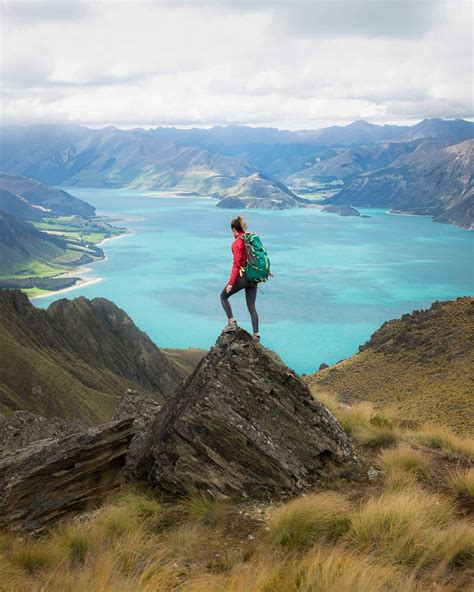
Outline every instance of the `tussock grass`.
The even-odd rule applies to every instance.
[[[203,492],[194,492],[179,504],[180,511],[185,517],[191,520],[196,520],[207,525],[214,525],[223,520],[228,514],[229,504],[225,501],[214,498]]]
[[[370,424],[370,420],[374,413],[374,409],[372,403],[360,403],[351,407],[340,407],[334,410],[334,412],[337,418],[346,432],[351,435],[355,435],[357,431],[360,431],[367,428]]]
[[[390,446],[396,444],[399,440],[399,435],[397,430],[390,426],[386,425],[376,425],[370,424],[365,427],[360,427],[356,429],[354,434],[356,438],[362,445],[367,446],[377,447]]]
[[[336,493],[318,493],[312,495],[298,498],[284,505],[274,513],[270,525],[273,541],[278,545],[290,550],[300,550],[308,547],[318,540],[335,541],[350,528],[350,506],[345,497]]]
[[[428,493],[417,487],[410,490],[389,493],[385,492],[380,496],[371,499],[360,507],[353,517],[352,525],[347,538],[350,544],[354,545],[364,552],[373,552],[393,561],[408,564],[424,564],[431,563],[436,559],[430,546],[429,542],[432,529],[436,529],[446,527],[454,520],[455,514],[452,504],[446,499],[438,495]]]
[[[439,561],[438,571],[450,567],[466,567],[474,570],[474,524],[460,521],[449,526],[444,530],[435,532],[430,540],[431,546],[431,553],[435,561]]]
[[[474,510],[474,469],[472,467],[464,470],[458,469],[448,474],[447,483],[450,490],[459,501],[465,504],[470,510]]]
[[[317,399],[321,402],[333,413],[347,433],[352,436],[361,444],[365,446],[377,447],[394,445],[400,439],[400,435],[399,431],[392,420],[388,417],[375,410],[374,405],[369,402],[364,402],[358,403],[350,407],[339,403],[334,395],[330,393],[318,391],[315,395]]]
[[[385,450],[380,454],[379,461],[380,468],[385,471],[388,477],[399,477],[404,473],[418,481],[422,481],[428,478],[430,471],[430,462],[426,455],[419,450],[414,449],[405,443],[402,443],[396,448]]]
[[[426,424],[418,431],[412,434],[413,440],[431,448],[443,450],[448,453],[456,453],[474,460],[474,439],[470,438],[464,438],[456,435],[446,427],[428,424]]]
[[[8,549],[5,555],[12,567],[17,569],[21,572],[28,576],[35,576],[38,572],[50,569],[61,559],[61,555],[56,548],[40,541],[27,541],[15,540]]]
[[[240,531],[231,533],[227,530],[228,516],[213,513],[212,525],[208,520],[208,510],[202,510],[201,503],[177,523],[157,530],[150,526],[162,510],[162,504],[144,494],[141,501],[128,493],[94,514],[85,522],[75,522],[59,527],[46,538],[25,543],[16,537],[2,537],[2,551],[0,555],[0,574],[5,591],[52,592],[147,592],[179,590],[194,592],[325,592],[331,590],[342,592],[374,591],[413,592],[435,589],[439,592],[454,592],[449,583],[467,575],[474,557],[472,523],[456,518],[450,500],[415,486],[411,490],[395,493],[388,491],[355,504],[341,493],[323,492],[297,498],[274,509],[268,522],[268,533],[263,525],[254,524],[256,541],[250,552],[245,547],[245,535]],[[135,519],[133,527],[124,520],[123,513],[126,508]],[[111,523],[126,524],[124,528],[109,528]],[[234,518],[241,515],[241,510],[234,509]],[[184,501],[176,506],[181,513]],[[143,520],[135,520],[140,511]]]
[[[204,577],[185,588],[189,592],[327,592],[333,591],[342,592],[385,592],[389,590],[393,592],[418,592],[417,586],[413,584],[412,578],[404,576],[397,568],[378,565],[371,557],[362,557],[339,546],[330,549],[322,548],[312,551],[300,558],[285,558],[262,561],[261,556],[248,566],[237,565],[229,575],[216,578]]]
[[[93,552],[96,540],[91,534],[88,527],[77,523],[66,523],[65,525],[61,525],[54,531],[52,539],[52,545],[68,556],[71,562],[80,564],[84,564],[88,554]]]
[[[398,467],[394,467],[384,475],[384,484],[386,491],[394,492],[413,489],[419,482],[414,474],[405,470],[405,469]]]

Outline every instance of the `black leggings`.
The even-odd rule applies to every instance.
[[[241,277],[239,276],[229,293],[226,293],[226,289],[224,288],[220,296],[221,302],[228,318],[229,319],[233,317],[232,310],[228,298],[243,289],[245,289],[247,307],[249,311],[252,323],[253,332],[258,334],[258,326],[259,320],[255,305],[257,294],[257,287],[249,282],[246,277]]]

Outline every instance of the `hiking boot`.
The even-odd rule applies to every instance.
[[[228,324],[223,328],[222,332],[224,333],[228,332],[235,331],[237,327],[237,323],[235,321],[233,322],[228,322]]]

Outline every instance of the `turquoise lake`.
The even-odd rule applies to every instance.
[[[434,300],[444,300],[474,293],[474,233],[453,226],[435,223],[425,217],[392,215],[380,210],[361,209],[369,218],[345,218],[315,209],[296,209],[279,212],[249,210],[245,213],[250,229],[260,234],[270,256],[274,278],[258,290],[257,306],[261,327],[262,343],[278,352],[287,364],[300,373],[313,372],[323,362],[330,364],[353,354],[383,322],[416,309],[427,308]],[[43,307],[60,298],[83,295],[89,298],[100,296],[113,300],[161,347],[211,347],[226,321],[218,296],[230,274],[232,237],[228,223],[238,212],[216,208],[214,199],[151,197],[142,192],[110,189],[68,188],[71,193],[93,204],[99,214],[109,214],[117,225],[126,226],[132,234],[103,243],[107,259],[87,266],[91,270],[78,274],[84,278],[103,278],[99,282],[67,292],[33,300],[35,305]],[[244,328],[251,329],[242,291],[231,299],[235,317]]]

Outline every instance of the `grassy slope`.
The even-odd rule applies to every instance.
[[[334,482],[328,491],[316,491],[283,504],[263,504],[212,500],[199,493],[172,504],[164,504],[143,487],[128,487],[101,509],[57,527],[47,537],[34,541],[26,541],[14,535],[0,533],[0,570],[2,589],[6,592],[120,591],[253,592],[451,592],[470,589],[474,564],[474,531],[468,513],[474,506],[474,472],[468,467],[474,458],[474,441],[461,439],[447,432],[435,442],[430,431],[410,432],[375,414],[369,405],[359,405],[350,410],[340,407],[334,399],[326,398],[325,402],[337,417],[353,432],[361,464],[358,480]],[[367,468],[375,465],[381,472],[375,480],[367,479]],[[374,426],[385,432],[385,444],[380,445],[380,436],[373,438]]]
[[[37,347],[32,343],[27,346],[10,333],[5,327],[0,326],[0,358],[1,362],[0,389],[0,414],[9,414],[12,410],[19,409],[27,410],[47,417],[56,416],[67,419],[81,419],[87,423],[94,424],[106,421],[112,417],[118,401],[124,392],[129,388],[146,392],[144,388],[103,368],[97,368],[76,357],[69,354],[61,356],[45,347]],[[185,376],[189,375],[205,353],[202,349],[164,350],[171,362],[176,364]],[[152,397],[152,393],[147,394]]]
[[[208,351],[197,348],[177,349],[171,348],[162,348],[163,353],[187,375],[191,374],[191,373]]]
[[[6,329],[0,326],[0,358],[2,362],[2,374],[0,384],[0,413],[8,414],[11,410],[22,409],[45,416],[56,416],[68,419],[79,418],[90,424],[108,420],[112,416],[119,398],[127,388],[137,389],[136,384],[119,377],[107,370],[94,368],[79,359],[64,359],[44,348],[27,347],[18,342]],[[14,389],[8,385],[15,385]]]
[[[459,433],[474,433],[474,415],[473,411],[474,391],[472,372],[474,365],[474,351],[471,340],[474,333],[474,299],[468,297],[453,301],[437,304],[427,311],[406,315],[401,319],[385,323],[372,337],[361,352],[333,366],[306,377],[314,393],[331,392],[348,404],[365,400],[371,401],[384,410],[406,420],[428,421],[448,425]]]

